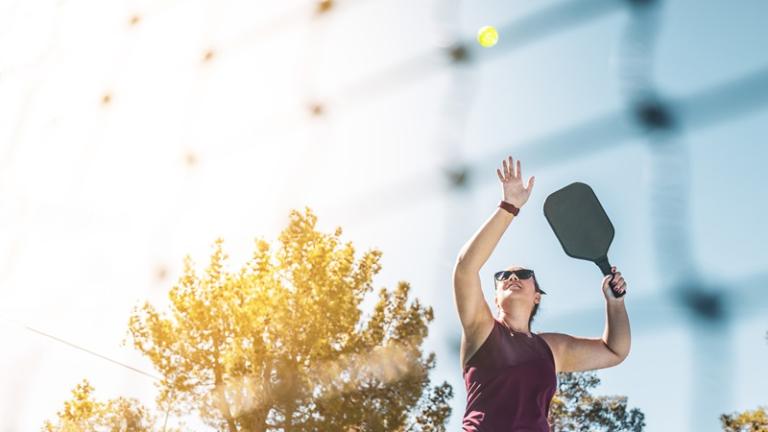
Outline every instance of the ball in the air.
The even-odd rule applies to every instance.
[[[492,26],[484,26],[478,30],[477,39],[479,44],[484,47],[487,48],[494,46],[498,41],[499,36],[497,30]]]

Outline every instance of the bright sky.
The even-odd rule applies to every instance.
[[[624,395],[646,414],[647,431],[678,430],[717,431],[719,414],[767,405],[768,301],[759,295],[768,286],[768,231],[763,228],[768,126],[766,2],[751,0],[732,3],[679,0],[662,6],[650,65],[659,96],[681,102],[759,71],[758,84],[716,106],[694,106],[680,115],[685,130],[661,144],[638,134],[630,117],[622,72],[630,15],[620,2],[586,1],[596,12],[570,26],[572,14],[530,15],[576,4],[571,0],[513,4],[505,0],[346,0],[321,19],[312,19],[313,1],[193,1],[1,0],[0,5],[0,246],[0,334],[5,342],[0,362],[0,431],[35,430],[55,415],[81,378],[89,378],[101,399],[132,395],[151,405],[155,393],[150,379],[22,328],[26,325],[149,372],[150,362],[121,344],[131,308],[146,299],[161,305],[187,254],[202,268],[221,235],[234,266],[247,260],[255,237],[275,240],[291,208],[313,207],[325,231],[341,226],[360,251],[375,247],[383,251],[383,269],[374,285],[393,288],[400,279],[411,282],[415,295],[436,309],[426,349],[438,353],[433,382],[450,381],[455,391],[450,430],[459,429],[466,397],[458,361],[459,325],[452,300],[450,271],[458,250],[492,213],[502,194],[495,171],[505,154],[522,159],[524,175],[538,178],[532,197],[503,238],[481,275],[484,284],[496,269],[515,263],[534,267],[547,295],[532,329],[599,337],[604,329],[604,304],[597,267],[564,255],[541,213],[546,195],[576,180],[592,185],[617,229],[610,256],[629,282],[627,304],[633,336],[631,357],[617,367],[601,371],[599,394]],[[724,295],[729,317],[716,326],[695,318],[675,298],[675,283],[696,279]],[[500,28],[499,46],[484,50],[472,45],[473,64],[451,68],[437,50],[457,35],[470,41],[479,27],[490,24]],[[442,168],[470,165],[469,187],[458,191],[443,186]],[[597,132],[577,128],[603,117],[613,119]],[[324,113],[312,117],[309,107],[319,101]],[[715,116],[696,123],[696,111]],[[757,102],[739,111],[744,100]],[[658,226],[672,227],[656,236]]]

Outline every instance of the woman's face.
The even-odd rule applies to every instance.
[[[514,273],[509,278],[503,281],[496,281],[496,298],[497,306],[507,301],[518,299],[527,299],[532,305],[540,301],[540,294],[536,292],[534,280],[534,277],[522,280],[518,278]],[[524,267],[512,266],[505,270],[518,270]]]

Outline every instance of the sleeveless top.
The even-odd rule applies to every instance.
[[[548,415],[551,400],[557,388],[557,378],[553,354],[548,345],[540,336],[531,332],[532,336],[517,332],[512,336],[506,326],[494,318],[494,326],[488,337],[467,362],[463,372],[467,394],[467,403],[463,421],[463,432],[549,432]]]

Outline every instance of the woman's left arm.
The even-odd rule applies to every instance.
[[[612,266],[612,276],[605,276],[602,285],[602,289],[606,299],[606,321],[605,330],[602,338],[592,338],[576,337],[561,333],[544,333],[540,334],[552,349],[555,360],[557,372],[574,372],[599,369],[615,366],[622,362],[629,354],[631,341],[629,320],[624,303],[625,296],[617,298],[611,293],[611,285],[615,284],[617,292],[625,292],[627,285],[620,273]]]
[[[608,348],[623,360],[629,354],[631,342],[630,326],[628,317],[624,302],[624,295],[616,299],[611,291],[614,284],[616,292],[621,293],[626,290],[626,283],[614,265],[612,268],[613,274],[613,281],[610,276],[606,276],[603,281],[602,287],[606,300],[607,320],[603,338]]]

